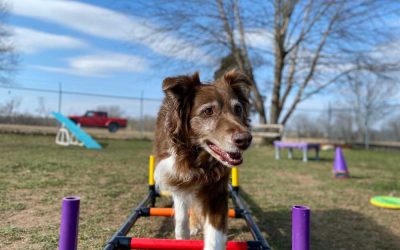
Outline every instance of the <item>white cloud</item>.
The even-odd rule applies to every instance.
[[[400,49],[399,44],[400,40],[398,39],[388,43],[382,44],[373,48],[374,50],[370,54],[373,58],[382,59],[388,62],[392,61],[393,62],[398,62],[398,61],[400,57]]]
[[[269,31],[265,29],[251,29],[253,30],[248,30],[246,33],[246,41],[250,47],[251,47],[264,50],[271,51],[273,50],[273,34]],[[236,31],[236,36],[238,37],[239,35]]]
[[[88,46],[88,44],[81,40],[62,35],[47,33],[31,29],[14,26],[7,26],[14,32],[13,40],[15,44],[16,49],[21,52],[28,53],[36,53],[40,51],[51,49],[70,49],[83,48]]]
[[[143,21],[136,17],[124,15],[118,12],[112,10],[91,5],[74,1],[48,0],[13,0],[11,12],[16,15],[25,16],[51,22],[88,34],[99,37],[121,41],[134,42],[147,46],[155,52],[161,55],[174,58],[195,61],[201,63],[209,63],[212,59],[197,48],[191,45],[182,39],[169,35],[158,35],[155,31],[157,27],[151,24],[143,25]],[[188,48],[182,50],[178,48]]]
[[[70,58],[66,59],[67,67],[55,67],[39,65],[31,65],[31,67],[37,69],[45,71],[52,72],[75,75],[83,76],[100,77],[108,77],[117,72],[142,72],[148,69],[148,65],[147,61],[139,57],[129,55],[114,53],[105,53],[107,52],[94,55],[88,55]]]

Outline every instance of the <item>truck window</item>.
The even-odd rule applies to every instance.
[[[88,117],[94,117],[95,116],[94,112],[90,111],[86,112],[85,116]]]

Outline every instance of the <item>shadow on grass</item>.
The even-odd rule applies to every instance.
[[[105,142],[102,141],[98,142],[101,146],[103,148],[107,148],[109,146],[109,142]]]
[[[311,210],[311,249],[325,250],[334,249],[362,249],[366,250],[385,249],[400,249],[400,237],[395,235],[385,228],[379,225],[373,220],[360,213],[344,209],[332,209],[328,210]],[[291,249],[291,208],[279,208],[272,211],[264,211],[257,203],[245,190],[241,189],[240,193],[248,205],[255,218],[260,230],[268,235],[267,240],[273,249]],[[173,238],[174,222],[174,218],[163,218],[155,236],[157,238]],[[244,231],[249,231],[248,227],[244,226],[242,227],[228,230],[230,235],[234,235],[239,234]]]
[[[333,164],[334,160],[333,158],[327,157],[321,157],[318,159],[317,159],[314,157],[310,157],[306,160],[308,160],[308,162],[328,162]],[[291,159],[287,158],[282,158],[280,159],[294,161],[303,162],[303,160],[302,156],[293,156]]]
[[[164,218],[159,218],[161,221],[160,225],[158,228],[158,230],[154,236],[156,238],[170,238],[172,233],[174,232],[174,218],[172,217],[166,217]],[[160,202],[160,201],[156,203],[156,207],[173,207],[173,203],[172,200],[168,201],[164,201],[166,200]]]
[[[334,160],[335,159],[328,157],[330,158],[326,157],[321,157],[318,159],[314,158],[310,158],[307,160],[314,162],[328,162],[333,164]]]
[[[354,175],[350,173],[350,175],[349,179],[361,180],[366,179],[370,179],[373,177],[369,176],[362,176]]]
[[[395,235],[385,228],[379,225],[373,220],[364,216],[363,214],[349,210],[343,209],[332,209],[328,210],[311,210],[311,249],[319,249],[317,250],[332,249],[400,249],[400,237]],[[291,249],[291,208],[284,208],[272,211],[263,211],[256,201],[241,188],[241,195],[247,203],[251,211],[255,217],[260,230],[268,235],[267,240],[274,249]]]
[[[174,218],[172,217],[166,217],[168,218],[163,218],[161,224],[158,229],[158,230],[155,235],[155,238],[163,238],[163,239],[167,238],[171,238],[171,233],[173,236],[174,228]]]

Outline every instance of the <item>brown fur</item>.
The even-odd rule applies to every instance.
[[[250,83],[246,76],[236,71],[231,71],[212,84],[204,84],[200,82],[198,73],[188,76],[182,76],[166,78],[163,83],[163,89],[165,93],[165,98],[158,114],[157,125],[155,136],[155,155],[157,163],[170,156],[171,149],[176,153],[175,170],[177,174],[169,177],[167,183],[176,190],[193,193],[195,198],[192,210],[200,213],[193,213],[201,216],[191,218],[191,224],[196,224],[204,218],[208,218],[211,225],[224,232],[226,232],[228,204],[228,185],[230,169],[212,156],[204,148],[205,138],[209,137],[219,143],[224,144],[235,145],[242,151],[249,146],[251,139],[249,132],[248,115],[249,104],[248,99]],[[217,103],[212,116],[207,115],[207,113],[199,110],[202,105],[213,102]],[[231,142],[236,135],[244,136],[247,142],[239,145]],[[231,100],[238,100],[243,110],[235,106],[232,109]],[[205,129],[210,125],[210,131]]]

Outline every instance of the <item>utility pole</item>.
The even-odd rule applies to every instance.
[[[327,135],[328,139],[331,139],[332,137],[332,110],[331,103],[329,103],[328,108],[328,122]]]
[[[144,96],[143,91],[142,89],[141,93],[140,104],[140,112],[141,128],[141,137],[143,140],[144,136],[144,122],[143,107],[143,97],[144,99],[143,94]]]
[[[61,113],[62,105],[62,84],[63,83],[59,82],[59,93],[58,108],[58,112]]]

